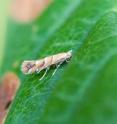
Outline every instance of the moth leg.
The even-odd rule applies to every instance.
[[[67,63],[70,62],[71,57],[65,60]]]
[[[53,76],[54,76],[58,69],[60,67],[63,62],[62,62],[58,64],[52,75]]]
[[[47,67],[45,72],[41,78],[38,80],[42,80],[44,78],[48,71],[50,67]]]
[[[69,59],[64,60],[68,63],[69,61],[70,63],[70,59]]]
[[[43,70],[36,69],[36,73],[38,74]]]

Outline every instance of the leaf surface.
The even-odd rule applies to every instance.
[[[19,124],[23,123],[32,124],[32,123],[37,124],[39,123],[44,124],[56,124],[68,124],[87,123],[92,124],[96,123],[109,124],[116,122],[116,106],[117,102],[116,97],[116,86],[117,79],[116,77],[117,73],[116,68],[117,64],[117,35],[117,13],[113,12],[117,6],[116,5],[117,0],[110,1],[104,0],[100,1],[96,0],[89,0],[91,1],[84,0],[78,1],[62,0],[62,2],[55,1],[48,9],[40,18],[40,19],[30,25],[24,25],[14,24],[14,22],[9,22],[9,27],[12,26],[12,29],[8,27],[7,51],[4,62],[8,62],[4,68],[3,66],[3,72],[7,70],[12,70],[16,72],[21,78],[22,84],[18,92],[15,100],[11,108],[7,119],[5,124]],[[43,75],[43,71],[38,75],[32,75],[26,76],[22,74],[20,70],[20,66],[22,61],[28,59],[35,59],[44,57],[50,55],[65,51],[73,49],[73,56],[70,62],[61,66],[55,75],[51,77],[53,71],[52,67],[47,74],[47,76],[41,81],[38,79]],[[39,26],[39,30],[36,32],[32,32],[33,26]],[[18,63],[18,67],[14,67],[14,63]]]

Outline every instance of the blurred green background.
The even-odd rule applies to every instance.
[[[15,20],[5,14],[8,8],[8,2],[4,3],[0,2],[0,6],[2,10],[0,15],[1,19],[0,21],[1,25],[0,32],[0,66],[1,64],[0,73],[1,77],[5,72],[10,71],[15,72],[19,77],[21,81],[21,85],[11,107],[6,120],[5,124],[75,124],[117,124],[117,52],[117,0],[53,0],[44,12],[38,17],[31,22],[25,23]],[[43,71],[39,74],[29,75],[29,76],[22,74],[21,69],[21,65],[22,61],[30,59],[38,59],[43,57],[61,52],[67,51],[73,49],[73,56],[70,62],[60,67],[55,75],[51,78],[52,72],[55,70],[50,69],[45,78],[41,81],[38,79],[43,75]],[[3,48],[3,43],[5,47]]]

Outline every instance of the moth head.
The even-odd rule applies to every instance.
[[[70,58],[72,57],[72,52],[74,51],[71,50],[67,52],[67,57]]]

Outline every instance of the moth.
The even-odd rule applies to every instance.
[[[45,73],[44,74],[40,79],[41,80],[44,78],[47,72],[50,68],[52,65],[56,65],[56,68],[52,75],[56,74],[55,73],[62,63],[66,61],[67,62],[69,61],[72,56],[72,50],[70,50],[70,51],[57,54],[53,55],[37,60],[28,60],[23,62],[21,66],[21,71],[25,74],[29,74],[38,73],[45,69],[46,69]]]

